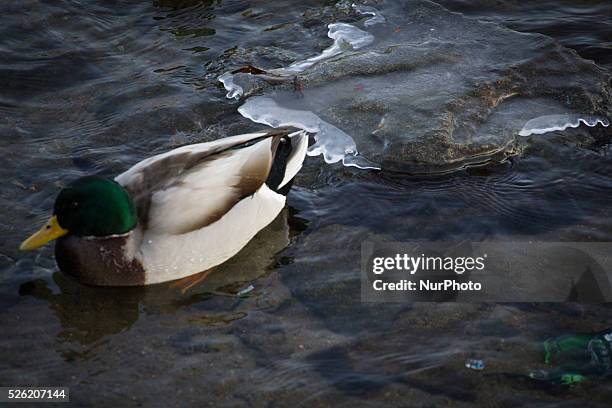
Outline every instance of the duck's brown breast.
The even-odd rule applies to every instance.
[[[105,286],[134,286],[145,285],[145,271],[140,260],[136,258],[128,259],[126,255],[130,238],[130,234],[120,236],[106,237],[81,237],[69,236],[60,238],[56,243],[55,254],[57,264],[62,271],[73,276],[81,282],[88,285]]]

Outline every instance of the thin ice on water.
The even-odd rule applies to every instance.
[[[377,165],[358,155],[354,140],[347,134],[335,126],[323,120],[312,112],[303,110],[290,109],[280,106],[271,98],[260,96],[256,96],[248,99],[238,110],[241,115],[257,123],[265,124],[274,128],[288,126],[296,127],[315,134],[315,144],[309,147],[308,156],[315,156],[322,154],[326,163],[334,163],[342,161],[344,165],[366,169],[380,169]]]
[[[352,6],[359,14],[372,16],[364,21],[364,25],[366,28],[373,25],[383,23],[387,20],[373,7],[364,5],[360,5],[353,3]]]
[[[583,124],[593,127],[599,124],[605,127],[609,127],[609,120],[603,117],[572,114],[559,114],[557,115],[548,115],[542,116],[532,119],[525,123],[525,124],[519,133],[520,136],[528,136],[534,134],[543,134],[555,131],[563,131],[569,127],[576,128]]]
[[[298,61],[293,63],[287,67],[269,71],[272,73],[280,75],[294,75],[302,72],[317,63],[331,58],[349,50],[356,50],[364,47],[370,44],[374,41],[374,37],[370,34],[352,25],[344,23],[333,23],[328,25],[328,37],[334,40],[333,44],[324,50],[318,55],[312,57],[302,61]]]
[[[346,166],[367,169],[379,169],[378,165],[374,164],[358,154],[357,148],[353,138],[335,126],[322,120],[315,114],[309,111],[284,108],[270,98],[257,96],[248,99],[238,110],[241,115],[255,122],[265,124],[273,127],[286,126],[294,126],[315,134],[316,143],[309,148],[308,155],[313,156],[322,154],[326,163],[335,163],[341,161]],[[291,77],[303,72],[318,63],[352,50],[356,50],[368,46],[374,41],[374,37],[369,33],[350,24],[342,23],[333,23],[328,25],[328,37],[333,40],[333,44],[317,55],[304,60],[294,62],[288,66],[268,71],[268,74],[284,77]],[[235,76],[228,72],[221,75],[218,79],[223,85],[227,92],[226,97],[230,99],[239,99],[244,93],[244,89],[235,82]],[[359,13],[372,16],[363,23],[365,27],[385,21],[383,17],[372,7],[354,5],[353,6]]]

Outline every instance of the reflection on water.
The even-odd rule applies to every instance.
[[[52,273],[53,281],[60,291],[55,294],[44,279],[37,279],[23,283],[19,288],[19,296],[30,296],[47,302],[60,322],[62,329],[58,334],[58,341],[76,341],[84,345],[92,343],[107,335],[115,334],[130,328],[142,314],[154,313],[164,313],[171,314],[182,308],[209,300],[216,296],[227,297],[232,306],[225,313],[212,310],[200,316],[189,318],[191,323],[202,325],[227,323],[245,316],[238,306],[242,298],[236,294],[246,283],[255,281],[269,272],[273,256],[289,244],[289,227],[287,221],[288,210],[284,210],[271,225],[266,228],[237,255],[226,263],[216,268],[201,281],[191,278],[145,287],[110,288],[84,286],[73,279],[59,272]],[[258,296],[256,290],[249,296]]]
[[[2,187],[0,191],[0,384],[68,385],[75,404],[121,406],[127,404],[200,406],[206,403],[229,405],[291,405],[328,406],[341,401],[362,406],[364,396],[378,405],[403,405],[412,400],[431,406],[455,405],[546,406],[562,404],[607,406],[611,396],[607,382],[595,380],[588,386],[562,388],[529,381],[527,370],[543,368],[540,341],[562,333],[598,331],[610,326],[610,306],[573,304],[368,304],[359,302],[359,249],[365,239],[395,242],[418,240],[612,241],[612,193],[610,128],[571,129],[516,140],[516,156],[450,173],[361,171],[309,157],[288,197],[288,209],[237,256],[200,282],[196,279],[141,288],[95,288],[83,286],[57,272],[51,247],[26,255],[17,252],[19,242],[47,218],[58,190],[70,180],[86,174],[115,175],[147,156],[181,145],[262,129],[236,112],[241,103],[228,100],[218,76],[245,65],[270,70],[317,55],[330,45],[327,25],[334,22],[361,24],[368,17],[356,13],[350,3],[309,0],[274,2],[164,0],[117,3],[6,1],[0,18],[0,146]],[[462,1],[463,10],[480,17],[476,9],[514,28],[538,32],[541,28],[604,67],[609,63],[609,2],[570,0],[559,3],[490,2]],[[452,134],[463,141],[504,125],[505,110],[490,116],[494,126],[470,133],[479,123],[466,107],[489,103],[491,96],[485,87],[452,103],[448,110],[462,115],[464,129]],[[376,38],[406,38],[419,21],[403,21],[395,1],[372,4],[384,14],[387,22],[370,26]],[[428,95],[423,89],[414,118],[424,119],[400,124],[409,138],[434,115],[427,102],[445,94]],[[380,125],[379,105],[346,105],[375,128]],[[346,79],[349,89],[331,96],[359,98],[366,91],[360,77]],[[399,2],[417,16],[433,12],[420,0]],[[466,358],[484,359],[487,367],[481,374],[464,368]],[[384,138],[364,133],[364,148],[384,149]],[[568,87],[557,99],[560,107],[574,91]],[[344,130],[357,128],[358,122],[333,123]],[[517,100],[530,115],[534,101]],[[256,288],[243,297],[235,294],[252,283]],[[453,128],[453,115],[440,119]]]
[[[60,293],[53,293],[44,279],[37,279],[21,284],[19,290],[20,296],[31,296],[37,299],[47,302],[60,322],[62,329],[58,334],[58,341],[77,341],[83,344],[90,344],[105,335],[118,333],[131,327],[134,322],[138,319],[139,311],[138,307],[142,289],[138,288],[131,288],[118,295],[110,289],[105,288],[101,290],[97,288],[82,286],[59,272],[55,272],[53,276],[53,281],[60,289]]]

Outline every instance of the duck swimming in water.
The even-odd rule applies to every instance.
[[[21,244],[20,250],[33,250],[57,238],[55,254],[59,268],[85,284],[109,286],[132,286],[152,284],[184,278],[210,269],[233,257],[262,229],[272,222],[284,207],[291,182],[302,166],[308,145],[307,133],[280,129],[269,132],[238,135],[210,142],[185,146],[145,159],[112,180],[98,176],[88,176],[77,179],[60,192],[55,202],[53,215],[43,227]]]

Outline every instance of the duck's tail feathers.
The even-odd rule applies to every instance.
[[[271,190],[283,195],[287,194],[291,186],[291,182],[302,167],[308,146],[308,135],[303,131],[299,131],[283,136],[279,141],[275,151],[274,160],[266,183]]]
[[[308,137],[307,133],[303,131],[299,131],[291,134],[288,136],[292,147],[291,152],[288,158],[283,179],[277,188],[282,188],[290,182],[295,177],[302,167],[304,162],[308,146]]]

